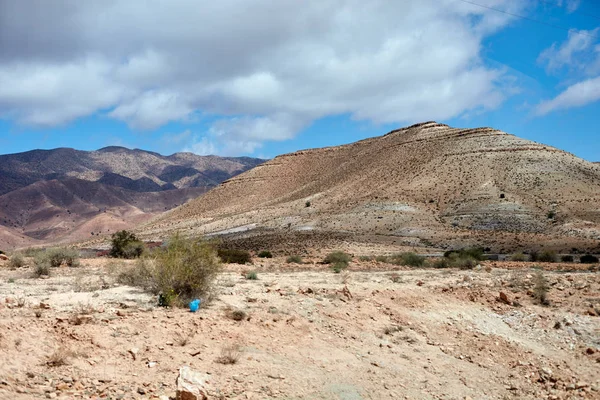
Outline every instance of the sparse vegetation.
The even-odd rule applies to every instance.
[[[599,258],[595,256],[590,254],[587,254],[580,257],[580,263],[589,264],[599,263]]]
[[[250,280],[258,280],[258,276],[256,272],[255,271],[251,271],[247,273],[246,272],[245,279]]]
[[[39,256],[34,259],[34,266],[32,274],[33,276],[38,278],[42,276],[49,276],[50,274],[50,264],[47,258],[42,256]]]
[[[423,267],[426,263],[426,258],[411,252],[402,253],[396,254],[390,257],[390,261],[392,264],[399,265],[417,267]]]
[[[21,268],[25,266],[25,261],[23,257],[20,253],[16,253],[11,256],[8,266],[11,269]]]
[[[549,305],[549,300],[548,302],[547,295],[550,288],[547,280],[541,271],[537,271],[534,280],[534,286],[533,291],[535,299],[542,305]]]
[[[132,259],[141,257],[144,253],[145,247],[144,243],[138,239],[134,233],[125,230],[121,230],[113,234],[111,238],[111,247],[109,255],[115,258],[119,258]]]
[[[286,260],[287,263],[303,264],[303,260],[301,256],[295,255],[293,256],[289,256]]]
[[[351,255],[341,251],[337,251],[335,252],[329,253],[325,258],[323,262],[326,264],[334,264],[341,263],[346,265],[347,266],[352,259]]]
[[[452,254],[456,254],[460,258],[469,258],[475,261],[481,261],[485,259],[484,253],[484,249],[480,247],[471,247],[469,248],[465,248],[457,250],[449,250],[444,253],[444,257],[452,258]]]
[[[273,254],[269,251],[262,251],[258,253],[258,257],[261,258],[273,258]]]
[[[195,335],[196,334],[192,331],[187,334],[185,334],[181,332],[176,332],[174,336],[174,343],[181,347],[185,347],[194,337]]]
[[[74,249],[64,248],[50,248],[44,252],[38,253],[35,259],[35,263],[39,264],[43,262],[48,263],[50,267],[55,268],[65,265],[69,267],[80,267],[79,256],[78,251]]]
[[[556,252],[552,251],[543,251],[538,256],[536,261],[543,262],[553,263],[557,262],[558,258]]]
[[[232,364],[236,364],[241,356],[241,350],[240,346],[236,344],[232,344],[222,348],[220,356],[214,361],[221,364],[229,365]]]
[[[565,255],[561,256],[561,262],[567,262],[569,263],[574,262],[574,257],[571,255]]]
[[[212,245],[207,241],[200,239],[187,239],[175,234],[168,242],[166,247],[155,250],[151,256],[142,258],[132,270],[124,272],[119,275],[119,282],[134,286],[138,286],[157,294],[161,294],[159,304],[167,306],[186,304],[193,299],[208,295],[211,291],[214,280],[221,269],[221,264]]]
[[[372,261],[374,258],[371,256],[366,256],[364,255],[359,257],[359,261],[365,262]]]
[[[388,257],[383,255],[380,255],[375,257],[375,261],[382,263],[387,263],[388,261]]]
[[[68,359],[73,354],[69,350],[61,346],[52,353],[48,358],[45,364],[50,367],[57,367],[61,366],[68,365]]]
[[[231,307],[226,310],[226,317],[235,321],[241,321],[246,319],[248,314],[244,311],[239,309],[231,308]]]
[[[251,256],[249,252],[243,250],[227,249],[218,249],[218,255],[224,263],[234,263],[243,265],[251,262]]]
[[[518,253],[514,253],[510,258],[511,261],[519,262],[523,262],[527,260],[527,256],[524,253],[520,252],[516,252]]]
[[[432,264],[433,268],[437,268],[440,269],[444,268],[448,268],[450,267],[450,263],[448,258],[444,257],[434,260]]]
[[[348,267],[350,262],[352,259],[351,255],[341,251],[337,251],[328,254],[325,258],[323,262],[326,264],[330,264],[332,269],[335,273],[339,273]]]

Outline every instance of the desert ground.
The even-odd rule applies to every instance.
[[[206,387],[210,398],[259,399],[600,399],[600,275],[598,268],[575,264],[540,264],[484,261],[473,270],[408,268],[354,258],[348,270],[336,275],[316,257],[299,266],[277,257],[270,259],[254,259],[253,265],[227,265],[217,281],[214,296],[195,313],[183,308],[159,308],[156,297],[135,288],[117,284],[116,274],[131,263],[102,258],[82,260],[81,268],[56,267],[48,279],[31,278],[31,266],[12,270],[0,265],[0,398],[16,400],[48,398],[65,399],[174,399],[179,368],[185,366],[208,376]],[[540,267],[549,284],[549,306],[539,305],[531,294],[538,271]],[[256,271],[258,280],[246,280],[246,271]]]

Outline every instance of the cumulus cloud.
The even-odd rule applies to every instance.
[[[568,68],[567,79],[572,83],[564,90],[552,99],[543,101],[535,107],[534,114],[540,116],[558,110],[580,107],[591,103],[600,100],[600,77],[596,75],[600,72],[600,45],[594,44],[596,35],[600,32],[600,27],[590,31],[580,30],[571,30],[565,42],[559,44],[555,43],[540,54],[538,61],[546,65],[547,71],[556,72],[564,67]]]
[[[566,41],[561,44],[553,43],[552,46],[542,52],[538,58],[538,62],[545,65],[549,72],[555,72],[564,67],[589,70],[590,62],[594,62],[594,58],[598,59],[597,47],[593,47],[595,40],[593,36],[597,36],[600,31],[600,27],[590,31],[582,30],[570,30]]]
[[[579,82],[570,86],[565,90],[553,99],[541,103],[536,107],[535,111],[537,115],[544,115],[556,110],[578,107],[600,100],[600,77],[597,77]]]
[[[105,2],[19,0],[0,0],[0,117],[27,124],[56,125],[99,112],[123,121],[138,130],[153,129],[172,121],[189,121],[197,112],[214,116],[216,123],[189,147],[197,152],[254,152],[264,141],[289,139],[318,118],[346,113],[356,119],[398,124],[433,119],[445,119],[498,106],[507,94],[504,86],[506,71],[484,65],[480,57],[483,39],[512,22],[510,15],[452,0],[410,0],[394,2],[379,0],[325,0],[313,2],[258,0],[226,0],[200,3],[193,0],[157,1],[112,0]],[[521,12],[525,2],[489,0],[486,5],[513,13]]]

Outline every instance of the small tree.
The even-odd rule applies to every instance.
[[[136,236],[134,233],[125,230],[121,230],[112,235],[112,246],[109,255],[115,258],[122,258],[131,259],[140,257],[143,254],[145,246]]]

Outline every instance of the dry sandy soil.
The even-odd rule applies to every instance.
[[[47,398],[70,399],[128,399],[167,398],[175,395],[175,381],[179,368],[185,365],[210,375],[210,398],[255,399],[593,399],[600,399],[600,273],[583,270],[543,272],[550,284],[550,306],[537,305],[530,293],[535,275],[529,264],[489,263],[470,271],[401,268],[373,262],[353,262],[348,272],[336,275],[314,260],[304,265],[290,265],[276,258],[244,267],[229,265],[217,281],[218,297],[195,313],[180,309],[158,308],[155,299],[135,288],[117,285],[114,278],[117,267],[109,260],[82,260],[83,268],[56,268],[49,279],[30,279],[30,267],[13,270],[0,266],[0,398],[16,400]],[[239,357],[233,365],[218,362],[228,348]],[[258,280],[246,280],[242,274],[245,267],[258,271]],[[243,310],[247,316],[241,322],[230,319],[231,310]],[[509,305],[498,300],[501,291],[508,297]]]

